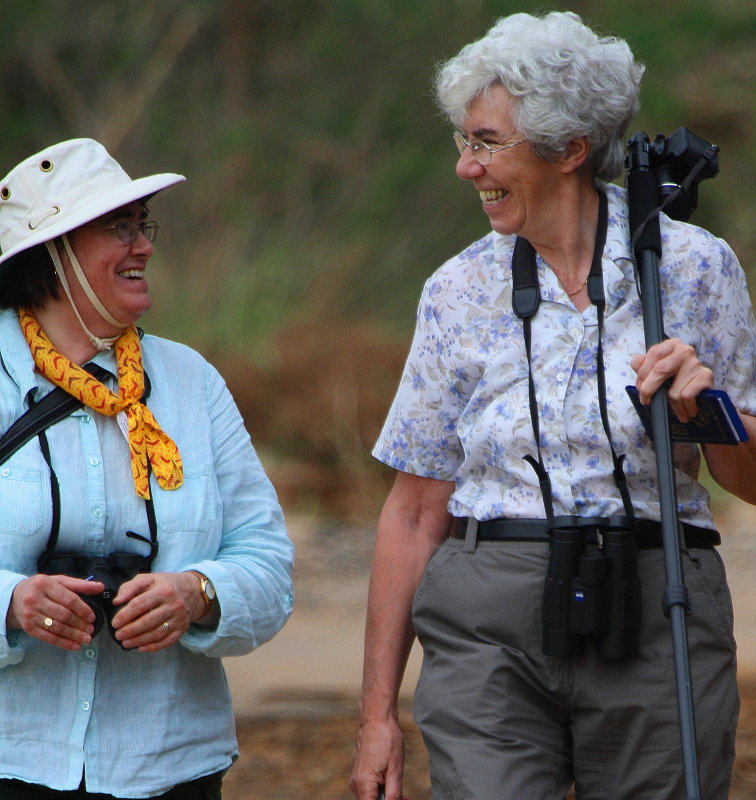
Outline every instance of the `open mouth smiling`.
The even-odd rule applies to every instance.
[[[143,280],[144,278],[142,270],[138,269],[131,269],[129,270],[125,270],[119,273],[118,272],[119,277],[125,278],[131,280]]]
[[[505,191],[497,189],[498,190],[485,190],[479,191],[479,195],[483,203],[494,203],[504,198],[509,193]]]

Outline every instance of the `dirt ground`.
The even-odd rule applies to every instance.
[[[297,594],[294,616],[274,640],[248,656],[225,661],[235,706],[241,756],[224,781],[224,800],[349,800],[348,779],[354,753],[357,697],[359,689],[364,611],[372,538],[364,529],[322,525],[310,519],[288,520],[297,551],[294,577]],[[756,594],[751,571],[756,553],[756,507],[740,503],[718,512],[717,524],[724,537],[722,551],[735,604],[742,706],[737,741],[737,757],[730,800],[753,800],[756,796],[756,625]],[[426,753],[408,707],[420,660],[414,652],[403,686],[401,722],[406,734],[405,796],[414,800],[430,800]]]
[[[335,707],[333,711],[319,714],[249,718],[238,720],[238,730],[241,758],[229,773],[224,784],[224,800],[308,800],[318,798],[333,800],[350,800],[351,796],[346,785],[352,762],[355,716],[348,700],[331,697],[322,699]],[[756,795],[756,678],[742,682],[743,704],[738,734],[737,757],[730,800],[752,800]],[[430,800],[430,794],[423,743],[406,709],[402,717],[407,745],[404,793],[410,800]]]

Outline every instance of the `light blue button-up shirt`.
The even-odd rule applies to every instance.
[[[105,630],[79,652],[67,652],[4,625],[14,586],[36,571],[36,561],[47,545],[52,515],[50,474],[36,437],[0,467],[0,775],[64,790],[76,789],[85,771],[87,791],[131,798],[155,796],[182,782],[225,769],[238,756],[231,703],[221,657],[244,654],[271,638],[282,627],[292,608],[291,570],[293,550],[276,496],[252,446],[239,413],[221,377],[197,352],[179,344],[148,335],[142,341],[144,367],[153,385],[148,404],[161,426],[179,447],[184,467],[184,484],[175,491],[162,491],[153,478],[151,486],[157,520],[159,549],[152,571],[199,570],[213,581],[222,615],[216,630],[191,627],[176,645],[154,654],[122,651]],[[135,493],[126,438],[114,418],[100,416],[85,408],[48,429],[47,436],[61,495],[60,549],[104,556],[113,551],[144,552],[146,546],[124,535],[129,529],[149,538],[145,503]],[[14,311],[0,311],[0,431],[5,431],[27,409],[27,393],[34,390],[38,399],[53,387],[37,374]],[[117,367],[112,353],[101,353],[93,360],[114,373]]]

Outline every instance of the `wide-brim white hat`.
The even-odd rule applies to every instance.
[[[91,139],[81,138],[66,141],[50,146],[17,165],[0,183],[0,265],[25,250],[64,234],[109,212],[135,201],[149,198],[185,180],[183,175],[164,173],[132,180],[101,144]]]

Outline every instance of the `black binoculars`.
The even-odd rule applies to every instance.
[[[128,552],[115,552],[105,556],[93,556],[67,552],[45,553],[38,563],[38,573],[50,575],[65,575],[84,580],[104,583],[104,591],[98,595],[78,595],[92,609],[95,615],[93,638],[97,636],[106,622],[113,640],[124,649],[122,644],[116,639],[112,624],[112,620],[117,610],[113,605],[113,601],[121,585],[141,573],[150,572],[152,557]]]
[[[637,563],[637,545],[635,531],[625,527],[592,525],[553,528],[550,532],[550,555],[544,589],[543,608],[543,651],[546,655],[570,658],[582,654],[587,641],[595,642],[599,655],[604,658],[618,660],[630,658],[638,654],[641,611],[640,584]]]

